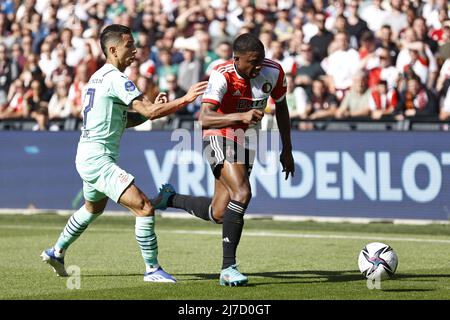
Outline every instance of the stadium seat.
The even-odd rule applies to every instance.
[[[33,120],[26,120],[22,122],[21,126],[21,130],[29,131],[33,130],[37,123]]]
[[[335,122],[329,122],[325,128],[325,130],[330,131],[330,130],[341,131],[348,131],[352,130],[351,126],[349,123]]]
[[[1,122],[4,130],[21,130],[22,125],[22,121],[20,120],[5,120]]]
[[[441,124],[439,123],[412,123],[411,128],[411,130],[416,131],[440,131],[441,129]]]
[[[49,129],[54,131],[63,130],[65,126],[65,120],[50,120],[49,123]]]
[[[73,131],[77,129],[77,122],[78,120],[74,118],[67,118],[64,122],[64,130],[68,130]]]
[[[194,128],[194,121],[191,119],[181,119],[179,124],[179,128],[187,129],[189,130],[193,130]]]
[[[170,119],[169,120],[169,121],[165,123],[164,128],[164,130],[174,130],[178,128],[180,121],[181,120],[177,117],[175,117]]]
[[[388,129],[388,127],[387,123],[373,122],[362,122],[356,124],[356,130],[360,130],[365,131],[363,130],[374,131],[384,131]]]

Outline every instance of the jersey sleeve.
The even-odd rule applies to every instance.
[[[207,89],[206,89],[202,99],[202,103],[211,103],[218,106],[221,102],[227,90],[227,80],[223,74],[215,70],[213,70],[209,79]]]
[[[120,75],[111,80],[111,86],[109,94],[112,98],[116,98],[123,102],[126,105],[130,105],[133,100],[138,97],[142,94],[135,84],[124,75]]]
[[[271,97],[273,98],[276,103],[282,101],[285,97],[287,90],[287,82],[285,74],[282,68],[280,66],[279,71],[279,73],[277,81],[275,86],[271,93]]]

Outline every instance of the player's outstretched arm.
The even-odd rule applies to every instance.
[[[261,110],[253,109],[249,111],[242,113],[238,113],[222,114],[217,112],[218,107],[214,104],[204,102],[202,105],[199,117],[199,121],[203,129],[214,128],[222,128],[240,124],[253,125],[260,121],[264,114]]]
[[[203,94],[208,82],[205,81],[194,84],[184,96],[174,100],[170,102],[163,102],[157,99],[153,104],[148,98],[143,95],[133,101],[132,105],[132,109],[136,111],[140,114],[148,119],[152,120],[160,118],[173,113],[182,108],[188,104],[194,101],[199,95]]]
[[[134,127],[139,125],[143,123],[148,120],[148,118],[143,116],[139,113],[134,111],[130,112],[127,112],[127,123],[126,128]],[[168,101],[167,93],[161,91],[155,99],[155,104],[162,103],[167,103]]]
[[[280,161],[283,168],[282,172],[285,172],[285,181],[289,177],[289,173],[293,178],[294,174],[295,168],[292,152],[291,134],[290,131],[291,126],[288,108],[285,97],[281,101],[276,103],[276,114],[275,112],[278,128],[279,128],[282,144],[282,149],[280,157]]]

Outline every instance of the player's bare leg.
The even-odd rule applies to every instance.
[[[223,217],[226,211],[228,204],[231,199],[228,188],[218,179],[215,179],[215,185],[214,194],[211,205],[211,212],[213,216],[214,221],[219,224],[223,224]]]
[[[64,258],[66,251],[73,242],[78,239],[88,226],[91,223],[101,214],[102,214],[106,206],[108,199],[106,197],[98,201],[94,202],[86,200],[84,205],[70,217],[55,245],[51,248],[44,250],[41,254],[42,259],[52,267],[54,272],[59,276],[66,276],[68,275],[65,269],[64,262]]]
[[[135,231],[136,241],[138,242],[146,267],[146,272],[144,275],[144,281],[153,282],[162,282],[175,283],[176,279],[163,270],[159,264],[157,259],[158,251],[157,237],[154,231],[155,219],[154,215],[155,210],[150,201],[142,191],[133,183],[124,191],[124,192],[119,199],[119,203],[130,210],[136,217]]]
[[[94,202],[93,202],[86,200],[85,199],[85,204],[86,210],[92,214],[94,214],[99,215],[103,213],[109,199],[110,198],[105,197],[104,199]]]
[[[172,186],[168,184],[163,185],[157,198],[153,200],[154,205],[159,209],[164,209],[168,206],[183,209],[204,220],[210,220],[223,225],[223,261],[220,284],[233,286],[244,285],[248,282],[248,278],[240,273],[237,269],[236,260],[236,250],[239,243],[244,223],[243,217],[248,204],[251,198],[251,193],[250,184],[248,178],[248,169],[246,165],[237,163],[231,163],[226,161],[216,169],[220,171],[215,181],[215,190],[213,199],[202,197],[195,197],[176,194]],[[165,199],[169,199],[166,204]]]

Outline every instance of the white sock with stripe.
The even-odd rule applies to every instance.
[[[54,247],[55,249],[55,255],[58,257],[62,257],[69,246],[83,233],[90,223],[91,223],[102,213],[91,214],[93,213],[88,212],[84,205],[80,209],[73,214],[69,219]]]
[[[135,232],[136,240],[141,250],[142,256],[144,260],[146,267],[146,272],[152,272],[156,270],[159,266],[157,258],[158,252],[157,238],[154,230],[154,226],[155,222],[154,215],[149,217],[136,217]]]

